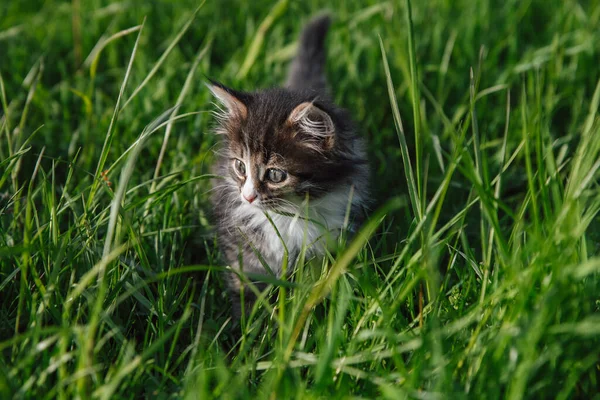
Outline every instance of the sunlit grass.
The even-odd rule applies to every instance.
[[[600,190],[600,67],[600,7],[560,1],[509,1],[347,2],[254,2],[226,5],[221,2],[75,2],[8,2],[0,11],[0,398],[324,398],[594,398],[600,386]],[[360,233],[323,260],[302,260],[290,278],[269,279],[270,287],[241,326],[234,326],[221,273],[227,269],[216,245],[209,202],[216,137],[211,133],[213,104],[203,82],[208,76],[245,91],[282,83],[303,22],[326,7],[335,17],[328,40],[328,73],[336,101],[350,110],[368,143],[373,172],[373,211]]]

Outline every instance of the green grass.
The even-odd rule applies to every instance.
[[[0,398],[327,398],[560,398],[600,398],[600,117],[600,4],[596,1],[554,0],[502,1],[374,1],[238,2],[140,1],[106,3],[96,0],[1,2],[0,21]],[[210,167],[217,138],[212,133],[211,98],[203,83],[207,75],[242,90],[273,86],[283,81],[300,27],[313,14],[327,7],[336,14],[328,42],[328,73],[337,102],[350,110],[368,141],[373,168],[373,214],[361,233],[322,262],[306,259],[288,282],[274,282],[261,304],[239,330],[231,329],[230,305],[221,274],[226,267],[216,246],[210,215]]]

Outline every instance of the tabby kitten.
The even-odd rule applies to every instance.
[[[226,178],[215,182],[213,199],[220,246],[228,263],[236,273],[231,273],[228,281],[229,289],[233,294],[234,316],[239,318],[243,306],[248,312],[254,301],[253,292],[243,283],[264,275],[282,276],[286,248],[288,253],[289,274],[303,246],[316,255],[323,254],[326,240],[336,238],[344,228],[352,230],[361,221],[368,196],[368,167],[363,141],[358,137],[347,112],[332,103],[326,89],[324,40],[330,23],[329,16],[320,16],[308,23],[301,35],[298,52],[291,66],[285,87],[252,92],[243,92],[231,89],[213,81],[208,86],[224,108],[218,115],[219,127],[217,131],[223,138],[215,173]],[[244,301],[239,296],[243,287]],[[256,286],[261,290],[264,286],[257,282]],[[239,279],[242,273],[249,279]]]

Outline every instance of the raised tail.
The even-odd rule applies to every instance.
[[[326,35],[331,21],[329,15],[324,14],[311,19],[304,28],[300,37],[297,54],[290,67],[286,84],[286,87],[296,90],[312,90],[323,93],[327,92],[326,86],[325,67],[325,63],[326,57],[324,44]]]

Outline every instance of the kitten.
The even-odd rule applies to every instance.
[[[219,243],[227,261],[233,270],[247,276],[248,280],[241,280],[237,273],[231,273],[227,283],[233,295],[234,317],[240,318],[243,306],[248,313],[254,301],[253,293],[244,282],[260,275],[281,276],[286,247],[290,273],[303,246],[315,255],[324,254],[326,240],[336,238],[344,228],[352,230],[361,222],[368,197],[368,167],[363,140],[358,137],[347,112],[332,103],[326,89],[324,40],[330,23],[329,16],[320,16],[309,22],[304,29],[300,39],[298,52],[291,66],[285,87],[252,92],[240,92],[213,81],[208,86],[225,109],[220,112],[218,133],[222,134],[224,147],[220,154],[215,173],[226,178],[215,183],[213,199]],[[240,301],[240,292],[243,287],[244,301]],[[259,291],[266,285],[255,283]]]

